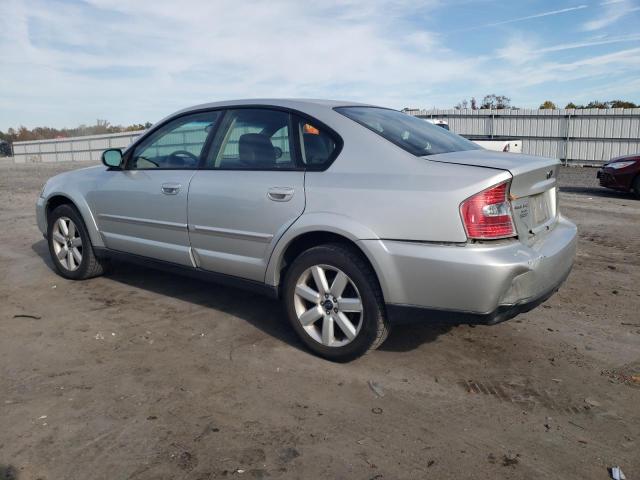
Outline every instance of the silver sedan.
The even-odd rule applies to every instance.
[[[534,308],[559,288],[572,267],[576,243],[576,227],[559,213],[557,187],[558,161],[545,158],[487,151],[451,132],[400,112],[368,105],[316,100],[248,100],[207,104],[182,110],[160,121],[124,151],[109,149],[102,154],[103,165],[61,174],[48,180],[36,204],[38,226],[47,239],[56,270],[65,278],[80,280],[102,274],[110,259],[121,258],[248,288],[282,299],[290,323],[305,344],[318,355],[337,361],[351,360],[382,344],[394,323],[410,322],[497,323]]]

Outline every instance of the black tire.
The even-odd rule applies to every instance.
[[[387,337],[389,330],[382,293],[376,274],[356,249],[347,245],[337,243],[317,246],[303,252],[293,261],[286,273],[284,281],[283,296],[288,318],[295,331],[307,347],[314,353],[331,361],[346,362],[355,359],[380,346]],[[357,289],[362,305],[361,327],[353,340],[342,346],[326,346],[310,336],[299,321],[294,299],[297,282],[306,270],[316,265],[324,265],[336,268],[345,273]]]
[[[632,186],[632,190],[635,195],[636,199],[640,199],[640,175],[637,175],[633,182]]]
[[[83,280],[102,275],[105,271],[106,265],[106,260],[101,260],[95,255],[87,229],[81,216],[75,207],[69,204],[64,204],[55,208],[50,214],[48,218],[47,240],[52,261],[58,274],[65,278],[73,280]],[[53,238],[55,225],[61,217],[68,218],[73,222],[82,241],[82,245],[81,249],[82,257],[81,261],[75,270],[69,270],[66,266],[62,264],[55,251]]]

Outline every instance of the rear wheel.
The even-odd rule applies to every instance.
[[[632,189],[637,199],[640,199],[640,175],[637,175],[633,182],[633,184]]]
[[[48,220],[48,241],[50,254],[57,272],[62,276],[69,279],[78,280],[86,279],[101,275],[104,271],[105,264],[95,256],[89,236],[81,216],[73,206],[66,204],[57,207],[51,213]]]
[[[316,354],[334,361],[350,361],[379,346],[385,340],[389,330],[386,320],[382,294],[375,274],[357,251],[342,244],[328,244],[309,249],[296,258],[286,274],[284,286],[284,298],[290,322],[306,346]]]

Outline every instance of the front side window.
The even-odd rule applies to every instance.
[[[193,169],[197,168],[203,148],[208,136],[222,115],[219,111],[206,112],[189,115],[173,120],[154,132],[136,147],[129,163],[129,169]]]
[[[337,107],[335,110],[358,123],[368,128],[394,144],[417,156],[421,156],[461,151],[481,149],[478,145],[452,132],[421,119],[398,111],[376,107]]]
[[[314,123],[303,119],[297,121],[300,141],[301,139],[301,150],[302,160],[306,167],[310,169],[323,169],[334,158],[337,147],[334,137],[323,129],[318,127]]]
[[[228,110],[225,116],[224,124],[220,130],[211,155],[207,162],[208,168],[237,170],[235,169],[267,170],[291,169],[296,167],[291,148],[291,124],[290,115],[286,112],[267,109],[246,109]]]

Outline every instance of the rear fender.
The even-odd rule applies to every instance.
[[[318,232],[331,233],[342,236],[355,243],[363,239],[378,239],[379,237],[372,230],[349,217],[331,213],[321,212],[310,214],[303,214],[282,236],[274,248],[269,260],[265,276],[265,284],[272,286],[277,286],[280,282],[280,274],[283,258],[287,249],[292,242],[301,235],[313,232]],[[376,273],[380,279],[379,272]],[[365,255],[369,256],[365,251]]]

